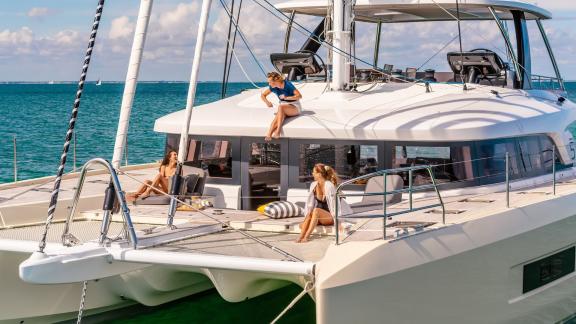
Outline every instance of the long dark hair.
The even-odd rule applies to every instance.
[[[167,166],[169,164],[170,158],[171,153],[173,152],[178,153],[174,150],[169,150],[165,156],[164,157],[161,163],[160,168],[163,166]]]

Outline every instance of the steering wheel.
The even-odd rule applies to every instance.
[[[320,61],[322,70],[324,71],[324,81],[327,81],[328,76],[327,71],[327,67],[321,56],[315,52],[308,50],[299,50],[295,53],[309,53],[314,55],[314,57],[318,58]]]
[[[506,68],[506,65],[498,54],[494,51],[489,49],[483,48],[476,48],[469,51],[470,52],[486,52],[494,54],[494,55],[496,58],[496,63],[498,64],[499,68],[504,69]]]

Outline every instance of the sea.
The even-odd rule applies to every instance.
[[[36,178],[56,174],[76,90],[76,83],[39,84],[7,83],[0,85],[0,183]],[[269,323],[301,291],[299,287],[293,285],[241,303],[227,303],[213,290],[156,307],[135,306],[88,318],[86,322],[133,323]],[[123,83],[104,83],[99,86],[89,83],[85,86],[75,130],[76,146],[70,152],[66,172],[79,167],[90,158],[99,157],[110,159],[112,155],[123,89]],[[138,85],[131,116],[126,158],[124,162],[135,164],[157,161],[161,158],[164,150],[165,135],[154,132],[154,121],[159,117],[185,108],[188,84],[175,82],[146,82]],[[295,305],[279,323],[315,323],[314,302],[307,296]],[[214,82],[198,83],[196,103],[201,104],[220,99],[221,84]],[[227,95],[233,95],[254,87],[248,83],[229,83]],[[576,100],[576,81],[566,83],[569,99]]]

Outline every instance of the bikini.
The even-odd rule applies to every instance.
[[[316,192],[315,190],[314,195],[314,196],[316,200],[316,208],[319,208],[324,210],[328,212],[330,212],[326,198],[326,196],[325,195],[323,200],[318,199]]]

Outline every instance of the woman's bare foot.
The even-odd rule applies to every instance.
[[[278,133],[273,133],[272,136],[273,139],[279,139],[280,138],[280,134]]]
[[[308,238],[302,238],[299,243],[307,243],[308,242]]]
[[[268,136],[265,136],[265,141],[268,142],[272,140],[271,136],[270,135],[266,135]]]
[[[130,193],[129,192],[126,196],[126,201],[128,202],[132,202],[136,200],[139,196],[139,194],[134,192]]]

